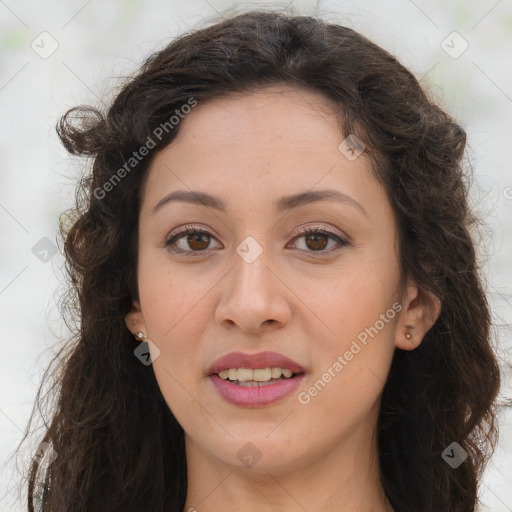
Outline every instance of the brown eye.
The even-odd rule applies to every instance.
[[[168,239],[165,244],[169,251],[179,254],[191,255],[200,254],[208,250],[211,243],[215,238],[209,232],[191,227],[189,227]]]
[[[306,246],[310,249],[315,250],[324,250],[328,243],[329,236],[321,233],[317,233],[313,234],[309,234],[305,236]]]
[[[350,244],[337,234],[327,230],[319,228],[308,228],[302,230],[300,234],[294,239],[302,242],[299,244],[294,241],[294,245],[301,245],[304,247],[297,247],[304,252],[317,253],[321,255],[327,255]],[[329,245],[331,241],[333,244]]]
[[[198,250],[198,251],[207,249],[209,245],[210,241],[209,239],[209,235],[203,234],[189,234],[186,239],[189,247],[193,250]]]

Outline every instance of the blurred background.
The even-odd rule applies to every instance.
[[[23,436],[44,371],[67,332],[56,305],[63,286],[63,260],[57,235],[59,213],[72,205],[76,181],[83,170],[83,163],[69,157],[57,140],[54,127],[60,116],[70,107],[81,104],[103,105],[109,102],[122,77],[134,72],[148,55],[184,32],[204,26],[235,9],[286,7],[283,3],[200,0],[147,1],[135,0],[79,0],[59,1],[0,0],[0,327],[2,348],[0,362],[0,512],[20,512],[26,510],[20,472],[28,465],[26,460],[9,457]],[[482,262],[498,340],[497,350],[502,361],[512,361],[511,321],[512,273],[512,179],[510,150],[512,145],[512,0],[369,0],[352,2],[341,0],[312,2],[293,1],[287,4],[296,14],[314,14],[354,28],[397,56],[421,81],[468,132],[468,158],[474,169],[472,201],[488,226],[482,237]],[[512,412],[500,414],[500,441],[481,488],[482,510],[512,512]],[[512,396],[510,370],[503,365],[503,398]],[[32,452],[39,442],[37,435],[22,453]]]

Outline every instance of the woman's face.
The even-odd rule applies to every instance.
[[[188,456],[195,454],[239,468],[253,464],[255,470],[284,470],[311,463],[325,455],[361,449],[371,437],[377,421],[380,397],[396,346],[413,349],[421,340],[421,335],[405,340],[405,323],[414,325],[410,293],[398,297],[399,268],[397,259],[395,218],[385,191],[373,175],[366,154],[348,151],[338,128],[335,105],[322,96],[285,87],[272,87],[252,94],[232,96],[197,105],[183,120],[178,137],[155,157],[149,170],[140,213],[138,276],[139,298],[126,320],[131,332],[143,331],[152,342],[153,369],[166,402],[186,432]],[[288,380],[282,371],[280,380],[264,385],[247,385],[253,368],[252,380],[262,383],[279,368],[301,374]],[[234,352],[261,357],[228,361],[211,370],[215,360]],[[183,198],[193,191],[215,197],[201,204]],[[175,236],[181,228],[189,225],[204,234]],[[176,190],[184,194],[180,200],[168,199]],[[278,358],[279,354],[294,361],[300,368]]]

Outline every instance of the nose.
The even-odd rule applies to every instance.
[[[256,334],[262,334],[266,331],[281,328],[290,321],[292,312],[289,300],[291,293],[280,277],[269,256],[268,251],[264,250],[255,261],[249,262],[245,260],[236,253],[233,255],[234,267],[222,281],[222,293],[215,314],[216,322],[225,328],[232,328],[236,326],[247,333]]]

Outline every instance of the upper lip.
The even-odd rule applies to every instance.
[[[258,369],[270,367],[278,367],[286,369],[290,369],[293,373],[304,373],[304,368],[296,362],[289,358],[281,354],[270,351],[255,353],[231,352],[215,360],[210,367],[208,371],[208,375],[218,374],[220,371],[232,368],[245,368]]]

